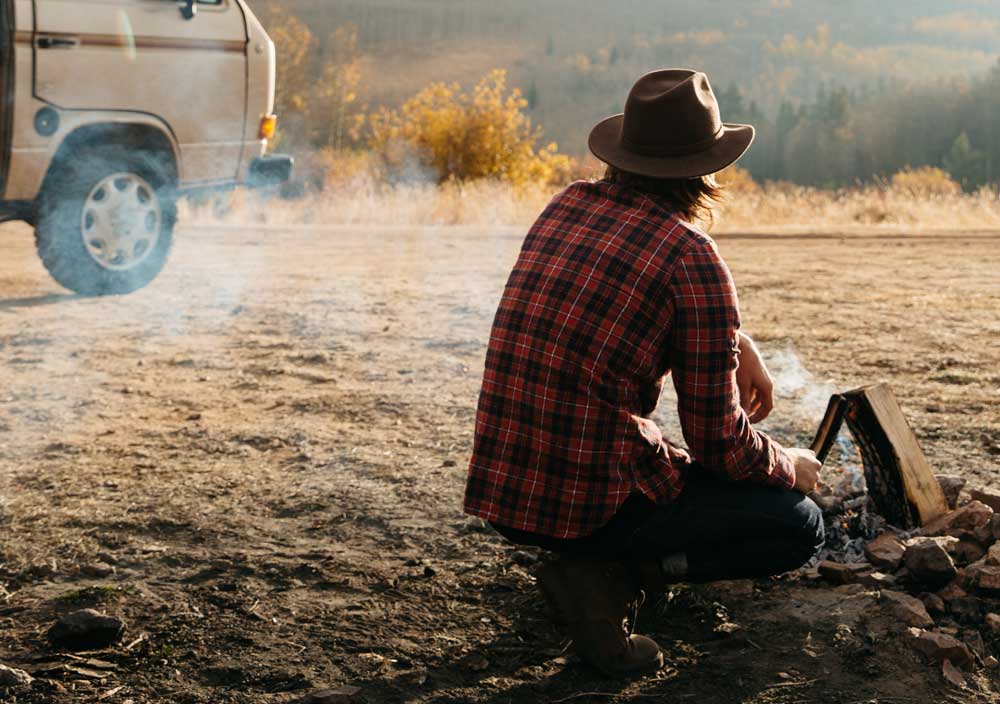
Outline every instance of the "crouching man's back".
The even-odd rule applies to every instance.
[[[551,607],[568,626],[582,658],[613,676],[662,666],[662,652],[651,639],[627,633],[621,625],[643,592],[654,593],[673,580],[701,581],[768,575],[790,570],[808,561],[823,543],[820,509],[803,494],[815,488],[820,463],[807,450],[787,449],[752,427],[771,411],[771,380],[753,342],[741,332],[736,288],[711,238],[688,221],[708,210],[719,191],[709,174],[735,161],[751,143],[752,127],[722,124],[705,75],[669,69],[644,76],[633,89],[625,113],[601,122],[591,134],[591,150],[610,165],[604,180],[574,183],[551,202],[527,235],[498,307],[488,349],[465,499],[466,511],[490,521],[501,534],[519,544],[540,546],[560,556],[539,570],[539,584]],[[679,415],[687,450],[666,438],[650,418],[668,374],[677,390]]]

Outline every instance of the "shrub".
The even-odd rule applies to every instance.
[[[413,180],[414,175],[442,182],[452,179],[462,181],[490,178],[521,184],[559,181],[573,170],[572,161],[558,153],[554,143],[539,147],[540,132],[524,113],[527,103],[518,89],[507,90],[505,71],[495,70],[483,78],[470,94],[462,92],[457,84],[432,84],[405,102],[399,110],[382,109],[370,118],[369,146],[382,160],[389,176],[396,180]]]
[[[891,179],[891,188],[913,196],[941,196],[954,195],[961,192],[961,186],[945,171],[939,168],[928,166],[916,168],[906,168],[893,175]]]
[[[302,183],[302,190],[306,192],[321,192],[337,189],[352,188],[359,182],[374,179],[376,170],[371,154],[365,151],[341,150],[325,148],[305,153],[297,162],[295,170],[295,180]]]
[[[733,165],[716,174],[716,179],[719,184],[723,186],[727,192],[736,195],[756,194],[761,190],[759,185],[755,182],[748,171],[738,166]]]

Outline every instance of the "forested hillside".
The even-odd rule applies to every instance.
[[[814,185],[841,185],[893,173],[906,164],[942,166],[970,187],[996,180],[1000,171],[1000,128],[994,127],[1000,107],[1000,73],[995,70],[1000,44],[1000,3],[996,0],[913,0],[875,3],[863,0],[625,0],[612,3],[589,0],[284,0],[278,5],[301,20],[314,37],[313,56],[319,66],[342,52],[345,25],[355,29],[358,81],[354,105],[361,107],[395,106],[433,81],[457,81],[468,87],[494,68],[506,68],[511,84],[524,90],[531,118],[568,154],[583,154],[590,124],[620,109],[631,80],[650,68],[690,65],[707,71],[722,99],[726,120],[751,121],[759,127],[759,142],[745,163],[758,179],[787,179]]]

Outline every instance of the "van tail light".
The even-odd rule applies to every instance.
[[[277,122],[277,116],[273,114],[262,117],[259,132],[259,138],[263,140],[270,140],[274,138],[276,132]]]

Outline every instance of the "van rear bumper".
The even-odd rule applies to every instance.
[[[257,188],[280,185],[290,180],[294,161],[293,157],[286,155],[267,155],[255,158],[251,161],[246,181],[247,185],[252,188]]]

